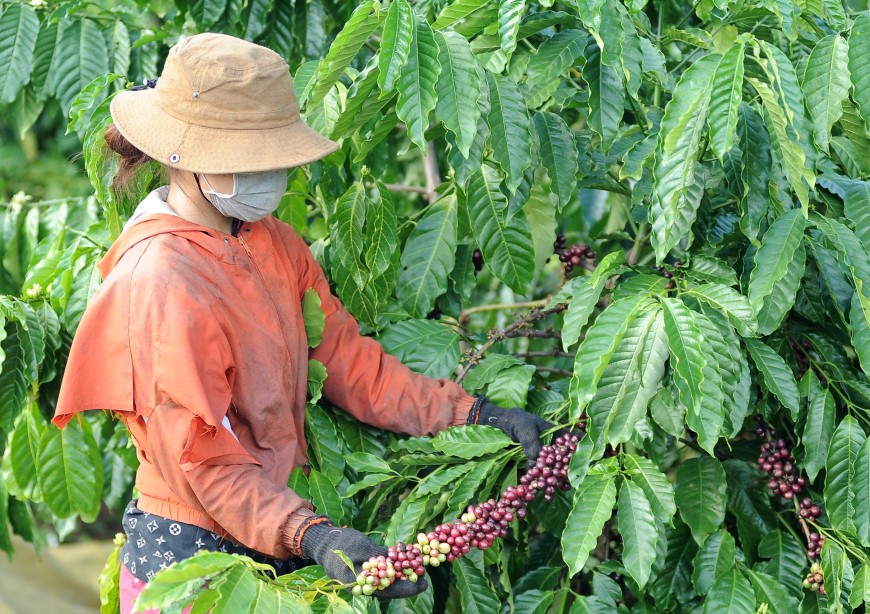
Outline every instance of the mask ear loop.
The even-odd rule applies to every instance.
[[[207,202],[211,203],[211,201],[204,193],[201,187],[199,176],[199,174],[193,171],[193,175],[195,179],[196,184],[202,196]]]

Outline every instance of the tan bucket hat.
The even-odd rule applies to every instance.
[[[204,33],[188,37],[170,49],[162,74],[153,88],[119,92],[111,102],[111,115],[119,131],[135,146],[154,159],[172,168],[204,173],[233,173],[262,171],[294,167],[315,161],[335,151],[338,144],[320,135],[301,120],[288,65],[277,53],[264,47],[227,35]]]

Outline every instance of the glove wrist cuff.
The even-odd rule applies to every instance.
[[[308,543],[302,540],[308,534],[310,538],[316,537],[321,525],[326,525],[321,528],[333,527],[327,516],[319,515],[315,515],[307,519],[300,524],[294,535],[290,545],[290,550],[294,553],[310,559],[315,558],[310,553],[312,549],[308,548]]]
[[[470,409],[466,423],[468,425],[477,425],[480,421],[480,414],[485,405],[489,404],[485,395],[482,395],[476,398]]]

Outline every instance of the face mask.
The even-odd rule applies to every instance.
[[[270,171],[247,173],[238,173],[233,175],[233,194],[223,194],[215,191],[209,183],[206,175],[201,175],[209,189],[203,193],[220,213],[228,217],[235,218],[249,222],[257,221],[269,215],[276,210],[286,189],[287,183],[287,172],[283,169]]]

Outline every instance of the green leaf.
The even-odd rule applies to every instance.
[[[826,469],[824,490],[825,510],[833,528],[855,534],[857,530],[856,521],[857,506],[865,506],[864,502],[856,501],[857,482],[856,473],[859,460],[859,451],[866,438],[864,433],[857,421],[847,414],[843,419],[835,431],[830,444],[829,452],[825,467]]]
[[[604,448],[604,442],[614,446],[630,439],[638,422],[645,418],[649,401],[653,397],[664,374],[668,355],[668,346],[661,309],[651,309],[632,321],[619,344],[601,378],[596,394],[587,410],[589,434],[598,448]]]
[[[134,606],[135,611],[151,608],[160,608],[173,605],[187,605],[210,579],[221,573],[241,565],[238,557],[230,554],[215,552],[201,552],[191,557],[180,561],[155,575],[146,585],[136,600]]]
[[[634,319],[653,305],[652,298],[637,295],[613,303],[600,314],[588,331],[575,356],[574,373],[571,380],[569,395],[571,403],[570,415],[572,420],[576,420],[589,402],[593,399],[598,388],[599,382],[605,370]]]
[[[39,482],[44,501],[53,514],[61,518],[67,518],[77,514],[87,521],[93,521],[99,512],[103,485],[103,468],[96,442],[86,421],[79,423],[74,420],[62,430],[52,427],[46,428],[42,434],[37,462]]]
[[[0,356],[3,360],[0,370],[0,429],[6,432],[12,431],[15,419],[20,413],[27,398],[28,376],[28,365],[26,361],[26,354],[18,332],[19,328],[18,324],[6,323],[0,313]]]
[[[497,172],[489,166],[485,165],[472,174],[469,180],[467,201],[469,217],[475,237],[480,245],[486,263],[495,276],[517,293],[524,293],[534,273],[534,255],[529,251],[532,239],[526,218],[520,210],[508,219],[507,212],[507,200],[500,190]]]
[[[750,409],[751,376],[746,354],[741,345],[737,333],[722,313],[711,308],[704,308],[704,313],[711,322],[700,321],[706,326],[701,331],[718,361],[718,367],[721,372],[723,399],[726,422],[725,436],[734,437],[742,430],[744,421]]]
[[[691,65],[683,74],[665,111],[661,126],[656,164],[654,171],[655,191],[649,214],[653,227],[652,242],[655,250],[657,262],[661,263],[665,257],[684,237],[688,236],[695,218],[703,186],[699,186],[696,169],[701,137],[703,133],[711,96],[712,80],[722,56],[706,55]]]
[[[730,614],[755,614],[756,610],[754,593],[750,584],[738,569],[733,569],[723,575],[715,582],[706,598],[704,610],[705,614],[715,614],[726,611]]]
[[[302,310],[305,330],[308,341],[308,347],[313,348],[318,346],[322,340],[322,336],[325,319],[325,315],[321,307],[321,303],[319,295],[314,289],[307,289],[303,295]]]
[[[651,567],[656,557],[656,544],[658,537],[656,526],[650,503],[642,489],[631,481],[623,480],[619,493],[617,520],[620,534],[623,539],[623,565],[641,589],[645,586],[649,578]]]
[[[844,100],[848,98],[849,90],[851,85],[848,62],[848,42],[836,33],[821,39],[815,46],[809,56],[801,85],[804,92],[809,115],[813,119],[815,142],[820,148],[827,151],[831,133],[831,127],[841,116],[843,112],[842,107]]]
[[[758,547],[758,554],[762,557],[771,559],[756,565],[756,570],[772,577],[780,583],[790,589],[795,596],[802,594],[798,580],[806,567],[806,552],[802,543],[788,531],[778,529],[766,532]]]
[[[861,565],[855,573],[854,579],[850,588],[849,603],[853,608],[857,608],[863,602],[865,603],[870,602],[870,570],[867,565]]]
[[[780,216],[770,227],[763,237],[761,246],[755,258],[755,266],[750,277],[748,293],[749,301],[758,316],[764,312],[765,318],[765,326],[761,332],[766,335],[775,330],[793,303],[803,269],[804,258],[797,257],[802,255],[803,238],[806,222],[800,210],[794,209]],[[776,292],[778,286],[786,286],[786,292]],[[798,272],[796,285],[793,280]]]
[[[740,141],[742,164],[741,177],[743,181],[743,188],[740,197],[741,216],[740,221],[740,229],[753,244],[758,245],[757,237],[761,231],[762,223],[767,213],[770,196],[769,183],[771,172],[771,150],[770,137],[765,128],[761,117],[754,108],[745,103],[740,103],[737,129]]]
[[[374,278],[386,273],[393,263],[393,257],[398,246],[397,223],[396,213],[391,194],[383,183],[377,182],[379,199],[369,210],[366,222],[366,241],[368,245],[365,252],[365,264]]]
[[[606,282],[625,261],[623,252],[612,252],[604,257],[598,264],[596,268],[588,278],[575,278],[566,283],[560,291],[570,295],[570,302],[565,313],[562,329],[562,342],[563,348],[566,352],[579,338],[581,333],[600,298],[603,289]]]
[[[560,31],[546,40],[539,46],[536,54],[531,57],[527,69],[528,78],[531,85],[541,85],[551,82],[575,64],[578,59],[582,57],[586,46],[587,36],[584,32],[574,29]]]
[[[836,408],[832,394],[828,389],[822,387],[814,371],[810,369],[805,376],[808,381],[808,395],[807,416],[800,442],[805,450],[803,467],[811,483],[815,480],[818,473],[825,465],[829,451],[829,445],[833,436],[836,416]]]
[[[0,73],[0,104],[13,102],[26,84],[30,82],[33,55],[39,31],[40,24],[35,10],[27,4],[14,3],[6,6],[0,17],[0,64],[5,68]]]
[[[682,522],[677,522],[676,527],[668,531],[667,553],[664,562],[664,567],[650,586],[649,592],[659,606],[661,611],[667,609],[664,605],[675,599],[681,602],[687,602],[692,598],[693,594],[691,577],[692,573],[692,561],[697,552],[697,546],[690,533],[689,529]]]
[[[378,97],[377,92],[378,78],[380,74],[375,56],[351,86],[347,93],[344,111],[336,122],[330,134],[330,138],[335,139],[344,137],[356,131],[379,113],[383,107],[393,100],[393,96]]]
[[[662,297],[661,302],[663,309],[665,326],[674,374],[674,380],[679,396],[680,402],[688,409],[697,415],[701,413],[701,384],[704,378],[704,369],[708,360],[702,350],[702,337],[695,321],[697,316],[680,301],[672,298]]]
[[[721,161],[735,143],[739,108],[742,98],[742,91],[744,71],[744,46],[741,42],[732,46],[724,54],[713,76],[712,89],[709,114],[710,138],[710,147]]]
[[[501,50],[509,59],[516,47],[519,28],[523,14],[526,9],[526,0],[499,0],[498,21],[498,30]]]
[[[458,365],[460,356],[459,337],[448,328],[433,320],[407,320],[387,326],[378,338],[387,352],[395,356],[413,371],[435,378],[448,377]]]
[[[453,567],[456,578],[456,586],[459,591],[461,607],[464,614],[497,614],[500,610],[498,595],[484,575],[469,558],[460,558]]]
[[[313,455],[317,463],[316,468],[327,477],[333,485],[338,485],[343,480],[345,464],[342,441],[333,418],[323,408],[312,403],[306,407],[305,425],[309,443],[309,455]],[[317,361],[309,361],[310,379],[319,380],[321,375],[325,377],[325,366],[322,371],[316,366],[312,368],[311,364]]]
[[[494,381],[500,372],[511,367],[526,365],[522,360],[513,356],[495,353],[487,353],[474,368],[470,370],[462,383],[464,388],[469,392],[473,392],[483,389]]]
[[[550,190],[557,197],[560,210],[572,200],[577,186],[576,172],[578,160],[573,134],[560,116],[549,112],[541,112],[534,115],[534,121],[537,134],[542,162],[550,181]]]
[[[789,409],[793,420],[797,420],[800,407],[798,391],[794,376],[782,357],[777,354],[773,349],[761,341],[753,339],[745,339],[744,341],[755,364],[762,377],[763,387],[768,391],[774,394],[781,404]]]
[[[703,314],[695,314],[695,322],[702,337],[702,351],[707,360],[703,370],[703,379],[700,385],[700,410],[698,414],[687,412],[686,421],[688,426],[698,434],[698,444],[712,455],[722,431],[725,420],[725,387],[722,376],[734,375],[730,372],[734,365],[721,366],[720,362],[729,362],[729,358],[720,353],[725,347],[724,340],[718,328]]]
[[[312,469],[308,477],[309,489],[310,498],[318,513],[328,516],[332,521],[340,524],[345,522],[345,513],[342,504],[342,499],[332,481],[322,473],[316,470]]]
[[[617,135],[624,112],[625,92],[622,75],[616,68],[606,63],[602,58],[602,53],[596,41],[591,41],[586,47],[585,52],[586,64],[583,71],[583,76],[589,87],[589,104],[590,108],[589,119],[590,127],[601,137],[604,150],[609,150]]]
[[[412,317],[422,318],[432,311],[436,298],[447,291],[449,273],[453,270],[455,263],[458,218],[456,196],[452,194],[440,199],[430,207],[417,224],[406,242],[402,253],[397,286],[398,296],[403,306]]]
[[[365,246],[365,236],[363,230],[369,203],[363,183],[357,182],[348,189],[336,203],[335,216],[335,222],[332,226],[333,237],[331,255],[349,274],[357,287],[362,288],[365,284],[367,272],[362,266],[360,258]]]
[[[676,508],[674,500],[674,491],[673,486],[668,479],[652,461],[644,457],[625,453],[623,460],[625,470],[631,477],[632,482],[636,483],[644,492],[651,505],[652,510],[660,522],[667,525],[671,524]]]
[[[701,457],[687,460],[678,466],[674,488],[676,505],[682,519],[691,530],[695,541],[702,546],[708,535],[718,530],[725,518],[726,490],[726,482],[725,473],[720,462],[713,457]]]
[[[787,112],[781,107],[773,90],[765,83],[750,77],[746,79],[751,83],[760,96],[769,121],[769,125],[774,131],[770,134],[772,144],[778,149],[784,164],[784,171],[791,187],[801,203],[805,217],[807,213],[809,198],[809,189],[815,185],[815,176],[806,165],[806,155],[800,145],[791,138],[788,129],[788,119]]]
[[[53,56],[49,79],[54,85],[52,93],[58,98],[65,115],[68,115],[72,102],[83,88],[95,79],[109,72],[108,60],[109,54],[104,37],[98,26],[91,20],[83,18],[73,21],[63,29],[57,48]]]
[[[34,50],[32,68],[30,79],[31,86],[40,98],[44,98],[53,91],[53,84],[49,79],[49,73],[57,47],[59,36],[59,24],[47,22],[40,27]]]
[[[516,84],[508,77],[501,75],[495,75],[487,70],[486,75],[488,85],[490,108],[487,118],[491,133],[492,157],[499,165],[506,175],[506,185],[510,194],[514,194],[521,182],[525,172],[532,164],[532,145],[531,124],[526,105]]]
[[[328,375],[325,365],[317,360],[309,359],[308,364],[308,373],[307,382],[309,402],[314,405],[321,399],[323,386]]]
[[[495,428],[478,426],[460,426],[441,431],[431,440],[435,449],[447,455],[470,459],[499,451],[515,442]]]
[[[525,364],[507,368],[499,372],[487,389],[487,395],[492,402],[503,407],[525,407],[531,380],[535,372],[534,365]]]
[[[868,74],[867,67],[870,63],[870,14],[862,13],[855,18],[851,28],[848,47],[848,67],[853,85],[854,98],[865,124],[870,126],[870,74]]]
[[[566,527],[562,535],[562,555],[572,576],[580,572],[587,560],[591,551],[595,546],[606,521],[610,518],[616,499],[616,490],[615,475],[608,473],[589,473],[580,488],[575,491],[573,505],[568,517]]]
[[[252,605],[256,595],[258,582],[251,569],[243,565],[237,565],[218,575],[211,581],[209,588],[219,592],[219,599],[209,611],[213,614],[232,614],[245,611]]]
[[[380,13],[374,6],[373,2],[369,1],[358,5],[333,41],[325,57],[320,62],[317,69],[316,80],[307,101],[307,108],[312,109],[322,100],[335,84],[361,48],[380,23]]]
[[[391,3],[387,14],[381,41],[377,82],[382,93],[386,93],[395,89],[401,69],[407,62],[411,49],[414,27],[414,21],[413,12],[407,0],[396,0]]]
[[[0,475],[0,549],[6,552],[10,558],[14,550],[9,533],[8,527],[9,509],[9,494],[7,491],[6,481]]]
[[[826,540],[821,553],[822,574],[825,582],[824,586],[826,597],[832,605],[829,611],[840,613],[844,612],[840,599],[844,586],[848,584],[852,576],[852,568],[851,563],[845,551],[833,540]]]
[[[116,546],[110,554],[101,572],[98,580],[100,588],[100,614],[114,614],[120,611],[120,552],[125,540],[124,535],[118,534],[115,539]]]
[[[487,0],[457,0],[452,3],[444,7],[433,24],[433,28],[437,30],[441,30],[446,28],[463,19],[488,4]]]
[[[860,503],[870,500],[870,437],[862,443],[857,455],[854,478],[854,488],[856,504],[855,511],[855,523],[858,537],[861,543],[866,546],[870,545],[870,508]]]
[[[435,109],[435,118],[454,134],[456,145],[464,157],[468,157],[476,135],[478,122],[481,115],[480,99],[482,86],[481,79],[481,68],[467,40],[461,35],[453,31],[435,32],[435,38],[439,47],[438,59],[442,69],[437,82],[437,103]]]
[[[538,589],[533,589],[517,594],[515,601],[516,611],[532,614],[546,614],[556,595],[555,591],[545,591]]]
[[[696,592],[700,596],[706,595],[719,577],[733,569],[735,565],[736,546],[734,538],[731,534],[724,530],[720,530],[710,535],[698,552],[693,562],[694,573],[692,578]]]
[[[870,184],[863,181],[852,181],[847,184],[844,200],[845,206],[844,211],[846,216],[854,225],[855,229],[855,233],[866,250],[870,247],[870,231],[867,227],[870,222]]]
[[[395,113],[406,125],[409,138],[422,150],[426,150],[426,140],[424,133],[429,127],[429,114],[436,108],[436,86],[442,69],[438,59],[438,47],[431,28],[423,19],[415,18],[413,33],[408,60],[401,69],[397,86],[399,95]]]
[[[757,324],[755,320],[755,315],[747,298],[732,288],[718,283],[711,283],[689,287],[683,295],[694,297],[720,311],[726,315],[730,324],[743,336],[753,336],[757,330]]]
[[[23,496],[31,500],[39,501],[42,497],[38,480],[40,471],[39,462],[39,447],[42,434],[46,428],[46,424],[36,404],[30,404],[29,408],[19,417],[14,431],[9,442],[13,473],[15,477],[15,481]]]

